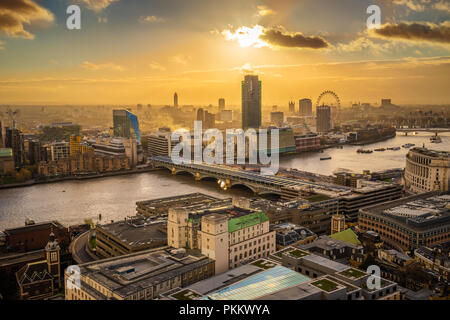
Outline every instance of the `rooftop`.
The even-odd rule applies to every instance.
[[[423,155],[430,156],[430,157],[443,158],[447,160],[450,160],[450,152],[433,150],[425,148],[416,147],[411,149],[410,148],[410,152],[414,152],[419,153]]]
[[[134,216],[121,221],[114,222],[109,224],[99,225],[96,227],[103,230],[117,238],[132,248],[150,245],[155,242],[159,243],[167,241],[167,235],[159,229],[166,223],[166,219],[158,219],[144,218],[140,216]]]
[[[349,228],[345,230],[337,233],[331,234],[329,237],[335,240],[337,240],[345,242],[351,244],[357,245],[361,245],[361,243],[358,238],[358,237],[352,229]]]

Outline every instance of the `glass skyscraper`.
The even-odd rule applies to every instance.
[[[141,142],[141,135],[139,127],[139,124],[137,116],[127,110],[113,110],[113,118],[114,136],[117,137],[134,138]]]
[[[248,128],[253,128],[258,129],[261,125],[261,81],[259,81],[257,75],[246,75],[242,84],[242,126],[244,130]]]

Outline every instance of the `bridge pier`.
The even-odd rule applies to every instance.
[[[195,173],[195,179],[196,181],[200,181],[201,180],[201,176],[200,173],[196,172],[198,173]]]
[[[174,167],[172,167],[171,170],[172,175],[176,175],[176,168]]]

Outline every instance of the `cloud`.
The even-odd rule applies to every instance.
[[[142,23],[160,23],[165,22],[165,19],[163,18],[152,15],[153,16],[142,16],[139,18],[139,22]]]
[[[113,3],[118,1],[120,0],[79,0],[77,1],[82,3],[89,9],[96,12],[99,12],[103,10]]]
[[[159,63],[154,61],[152,61],[149,65],[150,68],[154,70],[161,71],[166,71],[166,68]]]
[[[386,24],[377,29],[370,30],[371,35],[378,37],[414,41],[424,41],[442,43],[446,44],[450,43],[450,22],[447,21],[438,25],[433,23],[425,22],[402,23],[398,24]]]
[[[45,27],[51,25],[55,19],[53,13],[39,5],[33,0],[0,0],[0,34],[4,34],[9,37],[30,39],[34,39],[34,35],[29,32],[30,31],[25,30],[24,25],[32,25]]]
[[[179,54],[174,56],[173,56],[169,58],[169,61],[175,63],[181,64],[183,65],[187,65],[188,62],[192,59],[191,56],[187,56],[183,54]]]
[[[284,47],[299,48],[307,48],[318,49],[325,48],[329,46],[328,42],[324,39],[320,37],[316,36],[305,36],[300,33],[284,33],[279,30],[270,29],[266,30],[264,34],[260,36],[261,39],[273,45]]]
[[[122,71],[125,69],[121,66],[113,63],[95,64],[88,61],[84,61],[81,65],[84,69],[95,71],[109,69],[109,70],[118,71]]]
[[[442,11],[446,11],[446,12],[450,13],[450,3],[447,1],[442,0],[442,1],[435,3],[433,6],[434,9]]]
[[[279,27],[280,29],[268,28],[258,25],[251,27],[242,26],[235,30],[227,29],[221,32],[225,39],[231,41],[237,41],[241,47],[253,47],[257,48],[268,47],[307,48],[319,49],[328,47],[329,43],[321,37],[315,36],[305,36],[300,33],[290,33],[283,30]]]
[[[425,10],[425,4],[429,3],[429,0],[394,0],[393,3],[394,4],[396,5],[405,6],[412,11],[421,12]]]
[[[273,15],[277,14],[275,13],[277,12],[264,5],[258,5],[257,8],[258,9],[257,16],[263,17],[264,16]]]

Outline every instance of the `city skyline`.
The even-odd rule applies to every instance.
[[[7,2],[0,4],[1,19],[11,18],[12,24],[0,23],[0,91],[3,104],[133,104],[137,103],[170,104],[175,87],[181,98],[181,104],[209,104],[224,96],[230,105],[239,105],[240,98],[239,81],[247,73],[257,74],[264,83],[262,99],[264,105],[285,105],[288,101],[308,97],[313,99],[326,89],[337,91],[343,101],[374,102],[389,96],[399,104],[446,104],[450,101],[448,92],[450,64],[448,5],[442,0],[418,1],[334,1],[230,1],[226,3],[198,1],[182,2],[176,0],[163,2],[124,0],[111,1],[81,0],[48,1],[18,0],[15,8]],[[81,30],[67,30],[66,25],[66,9],[69,4],[81,5]],[[381,30],[367,30],[367,8],[372,3],[381,7]]]

